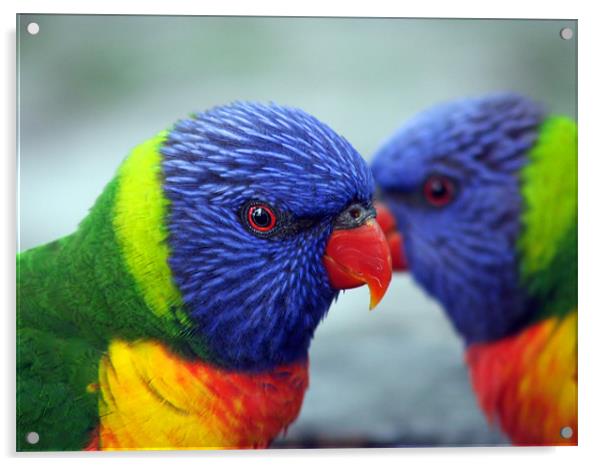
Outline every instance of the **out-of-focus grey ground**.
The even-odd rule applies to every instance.
[[[273,101],[303,108],[323,120],[348,139],[368,159],[389,134],[414,113],[443,100],[504,90],[521,92],[545,103],[551,111],[576,116],[576,40],[562,41],[558,33],[563,26],[577,27],[575,21],[339,19],[67,16],[24,15],[18,20],[19,184],[19,247],[21,251],[72,232],[130,149],[191,112],[236,100]],[[276,446],[391,445],[454,445],[506,443],[503,437],[488,425],[474,402],[463,361],[462,346],[436,303],[427,298],[407,276],[393,279],[389,293],[376,310],[368,313],[368,293],[364,288],[343,293],[317,332],[311,351],[311,382],[300,417]],[[31,20],[40,24],[40,34],[31,37],[24,30]]]

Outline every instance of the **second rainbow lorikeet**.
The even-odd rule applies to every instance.
[[[466,345],[466,359],[480,405],[491,421],[497,421],[513,443],[520,445],[573,445],[577,443],[577,126],[570,118],[548,114],[537,104],[526,98],[511,94],[498,94],[440,105],[418,116],[403,127],[377,151],[372,168],[385,205],[379,212],[378,219],[389,238],[395,269],[402,270],[408,268],[420,285],[440,302]]]
[[[313,334],[339,290],[368,284],[373,308],[382,298],[391,278],[391,259],[385,238],[376,221],[372,200],[374,183],[368,166],[348,142],[323,123],[303,111],[275,105],[236,103],[193,115],[132,150],[74,234],[17,255],[18,330],[17,367],[17,450],[264,448],[297,417],[308,383],[308,350]],[[26,441],[33,431],[39,435],[38,443]]]

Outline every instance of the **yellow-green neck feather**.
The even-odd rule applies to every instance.
[[[530,159],[522,174],[524,207],[523,222],[523,232],[518,244],[521,257],[521,281],[536,308],[535,320],[552,315],[564,315],[577,306],[577,130],[576,123],[565,117],[551,117],[544,122],[540,131],[540,139],[529,155]]]
[[[187,318],[181,310],[182,302],[180,294],[172,280],[172,276],[168,264],[169,250],[167,241],[168,233],[165,221],[169,206],[169,200],[163,195],[161,175],[161,159],[160,148],[167,136],[167,131],[163,131],[153,138],[135,148],[118,170],[119,186],[116,194],[113,224],[118,244],[120,245],[127,268],[133,276],[147,305],[159,318],[173,317],[172,312],[176,309],[176,318],[181,322],[186,322]]]
[[[528,275],[548,267],[556,254],[558,245],[566,234],[575,226],[577,211],[577,128],[575,122],[566,117],[550,117],[541,126],[539,140],[529,155],[529,162],[522,171],[522,192],[525,205],[523,211],[523,233],[519,241],[519,248],[522,258],[523,275]]]

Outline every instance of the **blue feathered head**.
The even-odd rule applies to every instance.
[[[362,232],[369,226],[374,231],[372,199],[374,189],[373,178],[365,162],[347,141],[315,118],[300,110],[273,105],[237,103],[197,114],[176,124],[161,150],[163,157],[164,190],[171,204],[168,222],[171,269],[199,338],[203,341],[214,361],[228,367],[258,370],[304,358],[315,329],[340,289],[349,287],[324,262],[327,245],[336,232]],[[350,248],[338,254],[339,266],[354,267],[344,255]],[[354,287],[370,281],[356,281]],[[370,266],[355,264],[359,270]]]
[[[524,297],[519,285],[516,244],[520,230],[521,198],[519,172],[527,160],[526,155],[537,139],[542,112],[538,105],[520,96],[509,94],[499,94],[477,99],[467,99],[438,106],[420,115],[400,129],[375,155],[372,169],[384,202],[394,217],[403,238],[403,257],[416,280],[445,307],[455,326],[468,343],[495,339],[507,334],[520,325],[525,317]]]

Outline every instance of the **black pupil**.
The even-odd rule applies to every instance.
[[[269,226],[271,222],[271,216],[267,210],[261,207],[256,207],[252,213],[252,218],[254,223],[258,226],[264,228]]]
[[[430,185],[431,194],[433,197],[439,199],[445,197],[447,194],[447,188],[445,184],[442,180],[436,179],[431,181],[431,187]]]

